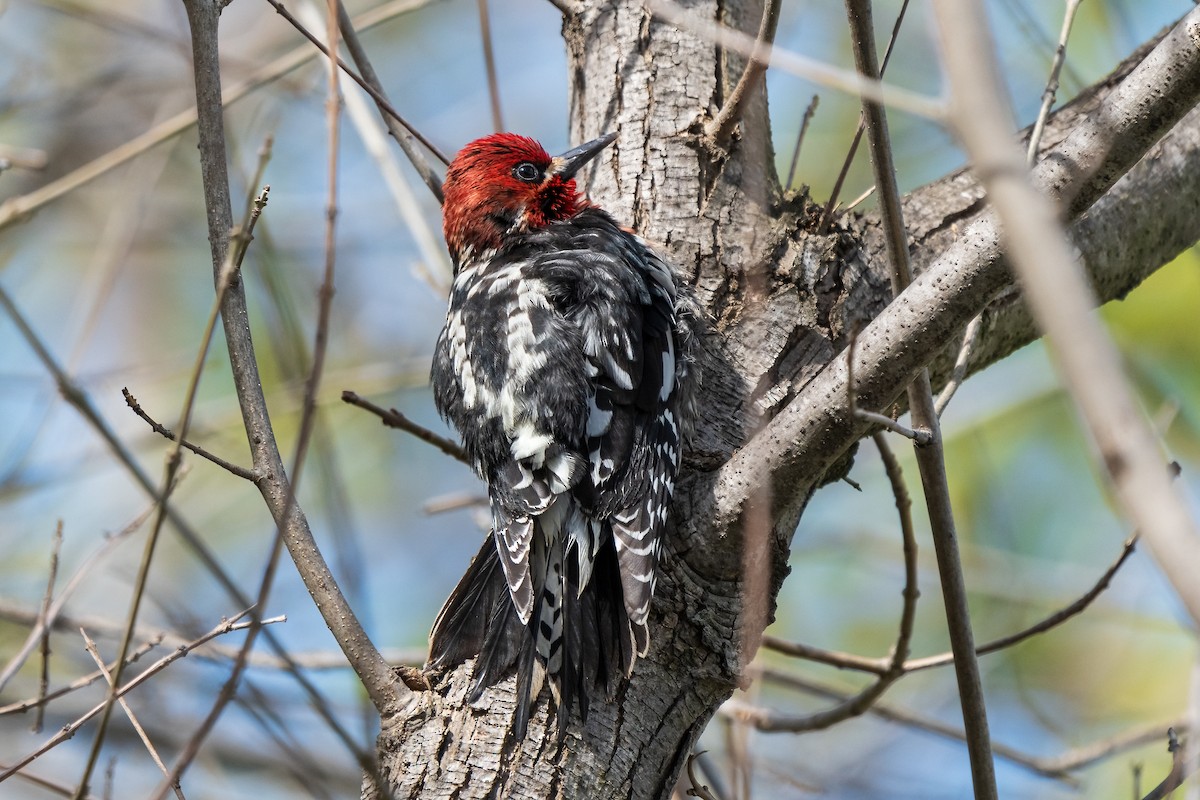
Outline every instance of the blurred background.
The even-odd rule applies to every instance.
[[[107,659],[115,656],[147,525],[115,538],[151,508],[148,495],[92,424],[69,403],[29,341],[35,336],[154,485],[171,446],[128,410],[120,392],[126,386],[157,421],[175,427],[213,294],[194,130],[189,127],[0,231],[0,282],[30,331],[0,308],[0,665],[19,650],[43,599],[56,526],[63,526],[58,590],[82,564],[87,570],[64,608],[73,623],[51,637],[50,686],[61,686],[94,668],[76,628],[83,624]],[[426,382],[449,279],[437,204],[405,162],[394,175],[370,156],[361,130],[347,117],[341,138],[336,293],[318,424],[299,498],[336,573],[378,646],[421,658],[429,624],[485,535],[469,502],[484,489],[464,466],[338,399],[346,388],[443,433]],[[1032,345],[967,382],[946,413],[949,467],[979,641],[1023,628],[1085,593],[1119,554],[1130,531],[1115,515],[1041,345]],[[1185,714],[1192,683],[1200,683],[1195,632],[1149,558],[1139,551],[1090,610],[1060,628],[982,661],[994,742],[1043,761],[1151,725],[1156,738],[1058,780],[1010,757],[996,761],[1002,796],[1025,798],[1130,798],[1142,764],[1144,793],[1170,769],[1164,728]],[[45,154],[44,168],[0,171],[0,201],[37,190],[193,106],[190,48],[182,3],[153,0],[0,0],[0,155],[19,163]],[[292,454],[314,332],[327,190],[324,64],[311,60],[245,94],[226,114],[235,198],[245,198],[265,139],[275,140],[264,179],[272,193],[243,268],[264,384],[285,460]],[[904,573],[891,492],[873,448],[865,444],[851,474],[863,493],[841,482],[820,491],[803,519],[771,634],[823,647],[882,657],[894,639]],[[748,733],[717,717],[700,742],[727,783],[724,797],[959,798],[970,796],[966,751],[956,739],[868,714],[823,732],[803,735]],[[253,667],[183,785],[188,798],[357,797],[360,771],[287,674],[264,662]],[[446,154],[493,129],[476,2],[411,0],[362,35],[394,105]],[[1103,314],[1193,499],[1200,465],[1200,258],[1193,248]],[[552,153],[567,147],[567,80],[559,11],[540,0],[492,0],[491,23],[504,126],[541,139]],[[253,486],[191,456],[172,503],[244,593],[255,594],[274,528]],[[819,203],[827,199],[858,119],[859,101],[775,71],[767,77],[779,171],[785,177],[806,106],[821,94],[794,173]],[[1060,102],[1107,73],[1139,44],[1193,7],[1191,0],[1086,0],[1071,39]],[[158,547],[140,619],[143,627],[194,638],[241,609],[169,525]],[[231,663],[212,653],[176,662],[128,698],[169,765],[207,711]],[[1035,117],[1062,21],[1062,2],[992,0],[989,7],[1020,126]],[[312,48],[266,3],[237,0],[222,14],[223,85],[252,80],[287,52]],[[248,465],[248,451],[219,328],[204,369],[190,438],[231,461]],[[830,63],[852,65],[841,1],[787,0],[776,43]],[[919,119],[891,115],[902,189],[916,188],[963,164],[963,155],[944,132]],[[161,777],[119,709],[92,787],[118,798],[146,796]],[[336,647],[287,561],[263,615],[288,615],[273,631],[294,653],[320,657]],[[32,733],[33,711],[0,716],[0,765],[17,760],[103,698],[99,683],[50,703],[41,733]],[[937,94],[940,80],[927,4],[912,3],[888,75],[899,85]],[[884,697],[880,705],[953,728],[961,724],[951,670],[911,674]],[[310,671],[337,717],[372,751],[373,716],[349,669]],[[927,528],[919,525],[921,588],[914,656],[948,649]],[[68,787],[77,783],[95,727],[89,726],[31,766],[30,772]],[[852,691],[865,682],[854,675],[764,652],[762,662],[832,690]],[[748,692],[755,702],[800,712],[823,709],[832,701],[767,683]],[[36,655],[0,691],[0,707],[36,695],[40,660]],[[13,778],[0,784],[1,799],[56,797],[56,791]],[[863,147],[841,196],[851,200],[873,183]],[[883,43],[901,4],[879,0],[875,17]],[[732,762],[750,768],[741,779],[726,772]],[[138,663],[169,653],[169,641]],[[242,633],[217,640],[236,649]]]

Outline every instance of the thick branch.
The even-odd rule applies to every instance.
[[[972,317],[984,309],[1000,290],[1012,284],[994,220],[989,215],[973,225],[943,251],[918,279],[861,333],[854,371],[860,402],[867,407],[887,408],[926,363],[943,351]],[[1073,199],[1070,208],[1075,216],[1091,204],[1200,98],[1200,48],[1186,47],[1187,33],[1181,25],[1151,53],[1051,155],[1034,172],[1042,189]],[[867,431],[865,425],[843,413],[836,399],[845,395],[846,370],[842,359],[834,359],[783,411],[713,477],[715,518],[726,525],[737,519],[752,487],[766,479],[798,488],[779,524],[781,530],[793,527],[805,496],[834,462]],[[1187,198],[1195,198],[1197,133],[1183,126],[1158,155],[1182,160],[1191,173],[1191,181],[1172,181],[1174,200],[1185,211],[1164,241],[1145,243],[1140,254],[1148,272],[1200,237],[1200,222],[1188,209]],[[1144,201],[1134,204],[1100,203],[1071,231],[1091,273],[1114,267],[1105,251],[1122,245],[1114,241],[1114,231],[1132,229],[1131,215],[1150,208],[1158,216],[1171,206]],[[1159,168],[1138,173],[1135,192],[1156,195],[1159,181],[1174,177]],[[1102,301],[1119,295],[1118,290],[1097,285]],[[1106,229],[1108,236],[1079,235]],[[1031,330],[1023,331],[1025,342],[1034,337]],[[1160,225],[1142,217],[1155,230]]]

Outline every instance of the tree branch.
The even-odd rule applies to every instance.
[[[705,127],[705,134],[719,146],[724,146],[741,120],[747,103],[753,92],[757,90],[767,70],[767,62],[763,60],[763,54],[774,41],[782,0],[765,0],[763,13],[753,49],[740,79],[717,114]]]
[[[234,379],[256,471],[266,474],[259,487],[304,582],[326,622],[380,713],[387,719],[412,696],[374,646],[345,599],[318,548],[302,510],[291,500],[292,494],[267,411],[252,341],[243,285],[240,281],[227,292],[220,308]],[[223,263],[231,225],[231,210],[220,96],[220,74],[217,53],[217,22],[221,7],[212,0],[188,0],[186,4],[193,42],[202,174],[214,271]]]
[[[1040,189],[1058,189],[1055,184],[1035,186],[1024,173],[1024,158],[1005,133],[1004,89],[995,69],[991,42],[983,22],[985,13],[979,0],[935,0],[941,39],[951,81],[953,119],[1004,227],[1011,258],[1039,327],[1046,333],[1051,352],[1099,450],[1117,496],[1195,621],[1200,624],[1200,588],[1191,572],[1200,559],[1200,531],[1173,486],[1156,438],[1140,411],[1122,371],[1118,353],[1091,309],[1098,303],[1056,219],[1058,210]],[[1160,79],[1155,89],[1174,100],[1177,87],[1192,91],[1192,104],[1163,107],[1160,112],[1177,119],[1190,109],[1200,85],[1200,13],[1199,8],[1183,19],[1133,74],[1156,72]],[[1069,182],[1056,193],[1077,214],[1093,202],[1092,194],[1104,191],[1142,154],[1122,139],[1108,139],[1113,146],[1109,158],[1059,167],[1062,178],[1084,175]],[[1158,121],[1147,120],[1144,106],[1126,110],[1123,119],[1134,141],[1155,141],[1137,135]],[[1067,152],[1080,144],[1077,131],[1063,146]]]
[[[1144,276],[1200,237],[1200,222],[1181,198],[1196,198],[1200,169],[1200,136],[1185,125],[1159,149],[1158,158],[1173,161],[1174,169],[1129,169],[1200,97],[1200,83],[1193,71],[1200,66],[1200,51],[1182,46],[1187,33],[1179,26],[1101,102],[1034,172],[1039,184],[1074,198],[1072,218],[1091,202],[1097,205],[1071,230],[1103,298],[1114,298],[1141,279],[1130,275],[1129,260],[1134,247]],[[963,231],[858,337],[855,375],[859,403],[876,408],[889,406],[922,367],[960,336],[963,327],[1013,281],[1002,255],[995,220],[986,215]],[[711,504],[701,512],[720,526],[738,519],[751,487],[769,479],[788,489],[778,497],[788,499],[777,528],[791,533],[806,496],[834,462],[867,431],[866,424],[847,415],[836,398],[845,396],[847,375],[842,355],[823,368],[750,442],[705,482],[712,486]],[[992,348],[982,348],[974,367],[997,359],[999,346],[1007,352],[1037,335],[1019,313],[1009,310],[1007,298],[996,307],[1012,327]],[[1111,232],[1119,226],[1141,225],[1155,234],[1137,242],[1123,241]],[[1126,186],[1099,203],[1097,199],[1126,170],[1131,172]],[[1146,195],[1142,203],[1122,202],[1125,194]],[[1077,179],[1068,181],[1067,164],[1093,166],[1071,171]]]
[[[914,430],[928,431],[930,442],[914,448],[930,522],[952,649],[976,800],[993,800],[998,797],[982,683],[976,654],[967,595],[949,490],[939,420],[934,404],[928,369],[922,368],[908,388],[908,400]],[[878,188],[894,294],[899,294],[912,283],[908,242],[892,154],[886,114],[882,105],[863,99],[863,112],[876,183]],[[852,33],[853,49],[859,71],[869,78],[879,78],[879,69],[876,56],[870,0],[847,0],[846,5]],[[893,681],[901,675],[902,656],[891,672]]]

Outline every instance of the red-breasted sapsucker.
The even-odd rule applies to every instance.
[[[451,162],[444,184],[444,234],[456,270],[446,321],[437,343],[431,374],[436,407],[458,430],[475,469],[488,483],[493,530],[436,620],[431,635],[430,667],[445,667],[475,657],[471,702],[517,667],[517,705],[511,733],[521,740],[543,683],[547,678],[556,702],[560,741],[573,704],[586,720],[589,698],[597,686],[610,697],[648,647],[648,612],[685,430],[692,415],[691,301],[674,270],[642,240],[577,193],[575,173],[616,138],[606,135],[552,158],[534,139],[497,133],[468,144]]]

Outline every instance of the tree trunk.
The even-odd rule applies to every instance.
[[[746,60],[650,17],[639,0],[593,3],[563,24],[571,78],[571,131],[574,142],[615,130],[620,138],[590,175],[590,197],[663,249],[689,275],[711,320],[702,344],[702,413],[685,459],[652,615],[652,647],[614,703],[594,702],[586,726],[573,723],[561,748],[554,743],[544,695],[522,745],[505,745],[514,703],[512,679],[487,691],[477,708],[465,705],[470,665],[436,676],[408,714],[384,720],[378,743],[381,770],[396,798],[667,798],[692,746],[713,713],[738,684],[771,613],[786,570],[791,539],[811,491],[845,472],[864,427],[850,419],[843,394],[829,388],[851,330],[881,315],[891,300],[886,259],[877,220],[871,215],[850,217],[821,236],[814,232],[818,212],[805,197],[783,194],[775,172],[765,90],[756,90],[733,141],[720,144],[705,138],[704,127],[742,73]],[[1192,113],[1071,228],[1103,300],[1119,297],[1200,237],[1200,125]],[[939,280],[919,281],[888,313],[925,315],[920,331],[892,331],[906,353],[863,375],[859,396],[863,406],[885,411],[900,399],[911,373],[929,363],[937,380],[949,371],[966,321],[984,311],[983,330],[970,369],[977,370],[1037,337],[1007,270],[994,263],[945,303]],[[916,191],[905,200],[914,264],[920,271],[944,256],[950,244],[972,246],[972,222],[986,213],[980,190],[968,173],[959,172]],[[787,452],[786,467],[730,469],[731,457],[784,408],[800,413],[809,406],[820,429],[766,445]],[[1054,117],[1043,148],[1052,149],[1099,104],[1136,57]],[[759,0],[704,0],[690,5],[690,14],[755,32],[763,9]],[[364,797],[384,796],[366,782]]]

